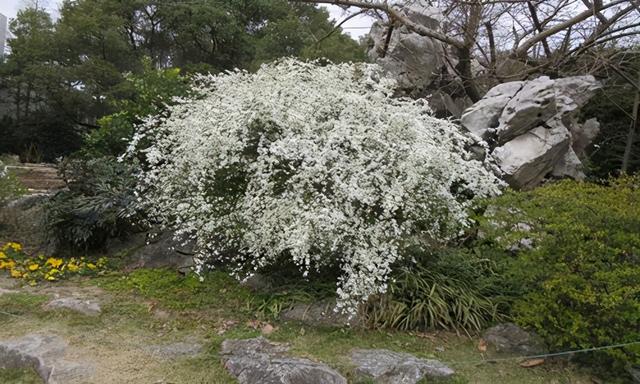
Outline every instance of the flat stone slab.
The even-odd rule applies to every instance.
[[[181,342],[162,345],[152,345],[147,347],[146,350],[155,357],[163,359],[171,359],[183,357],[192,357],[196,356],[202,352],[203,346],[197,343]]]
[[[44,306],[45,310],[50,310],[65,309],[75,311],[83,314],[89,316],[97,316],[101,313],[101,309],[100,305],[97,301],[72,297],[64,297],[51,300]]]
[[[451,376],[456,372],[438,360],[426,359],[421,359],[410,354],[391,351],[383,349],[358,349],[351,352],[351,362],[356,366],[356,376],[361,380],[373,380],[373,382],[381,384],[414,384],[425,378],[443,378]]]
[[[351,318],[346,314],[335,311],[336,304],[335,300],[326,300],[313,303],[298,303],[289,308],[282,311],[279,316],[281,320],[290,321],[297,321],[316,326],[327,326],[342,327],[354,324],[358,322],[358,318]]]
[[[252,339],[240,340],[225,340],[222,344],[221,355],[225,367],[231,374],[237,378],[240,384],[347,384],[346,379],[337,372],[324,364],[307,359],[286,356],[286,352],[290,349],[287,344],[273,343],[262,337]]]
[[[66,341],[60,337],[55,335],[30,334],[20,338],[0,342],[0,368],[25,369],[34,369],[43,380],[45,384],[66,384],[76,382],[86,382],[93,373],[95,369],[92,364],[67,361],[63,358],[68,345]]]
[[[6,294],[11,294],[18,293],[18,291],[14,290],[7,289],[1,288],[0,289],[0,296],[2,296]]]

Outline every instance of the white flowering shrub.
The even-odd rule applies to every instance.
[[[182,101],[169,109],[167,116],[149,119],[137,132],[128,152],[143,156],[149,167],[141,176],[141,197],[152,215],[181,235],[196,240],[199,249],[198,266],[214,259],[232,261],[238,272],[249,272],[268,265],[284,257],[297,264],[304,273],[338,263],[343,271],[338,283],[339,305],[349,309],[372,294],[385,291],[387,277],[393,264],[402,257],[405,249],[447,240],[459,233],[469,222],[467,211],[475,198],[498,194],[501,183],[483,163],[472,159],[464,148],[472,141],[449,121],[433,118],[425,101],[392,98],[394,81],[381,77],[378,66],[361,64],[320,65],[288,59],[263,67],[254,74],[239,71],[196,79],[196,91],[201,97]]]

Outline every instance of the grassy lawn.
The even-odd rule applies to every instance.
[[[448,332],[418,333],[340,328],[321,328],[293,322],[277,322],[270,316],[256,310],[264,298],[254,294],[223,273],[210,273],[202,284],[193,276],[185,277],[169,270],[137,270],[127,275],[119,273],[88,279],[76,279],[56,284],[46,284],[33,288],[26,288],[24,293],[0,295],[0,322],[0,340],[33,332],[49,332],[58,334],[68,340],[71,347],[68,352],[71,358],[88,359],[98,363],[93,383],[156,382],[187,383],[235,383],[222,367],[218,354],[223,339],[256,337],[260,335],[260,325],[269,322],[276,330],[267,336],[270,340],[291,343],[291,354],[325,362],[339,371],[353,383],[353,369],[348,358],[352,348],[381,348],[412,353],[420,357],[439,359],[454,368],[458,374],[447,383],[524,383],[590,383],[589,377],[568,364],[550,363],[534,368],[521,368],[516,361],[496,363],[482,363],[483,355],[476,349],[477,339]],[[45,312],[42,307],[47,295],[56,290],[91,292],[102,302],[102,315],[90,317],[67,311]],[[204,353],[194,358],[179,358],[164,362],[144,353],[143,346],[173,343],[187,339],[198,341],[206,347]],[[0,383],[35,383],[31,372],[0,370]]]

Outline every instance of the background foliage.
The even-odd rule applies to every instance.
[[[364,52],[357,42],[338,31],[329,35],[333,28],[326,10],[303,4],[289,4],[286,0],[269,1],[265,0],[197,2],[118,0],[63,1],[57,21],[41,8],[23,8],[9,26],[14,37],[8,41],[12,52],[0,66],[0,88],[5,116],[0,118],[0,153],[18,153],[24,161],[52,161],[59,156],[69,154],[79,149],[86,134],[103,127],[101,133],[91,135],[89,140],[91,151],[97,150],[99,155],[121,150],[121,144],[112,140],[127,132],[131,121],[155,111],[157,100],[147,100],[156,90],[162,96],[180,95],[184,89],[173,68],[182,68],[185,75],[196,72],[218,72],[235,68],[256,70],[260,64],[282,56],[297,56],[305,58],[325,57],[336,62],[364,60]],[[116,134],[114,138],[108,138],[107,131]],[[149,87],[139,87],[141,82]]]

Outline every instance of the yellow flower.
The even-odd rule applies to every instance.
[[[90,270],[95,270],[97,268],[95,264],[91,263],[88,263],[87,266]]]
[[[39,269],[39,265],[35,263],[31,263],[33,264],[28,265],[28,270],[31,271],[35,271]]]
[[[12,269],[10,273],[11,277],[15,278],[19,278],[23,276],[23,275],[20,271],[13,269]]]
[[[15,261],[11,260],[7,260],[9,261],[0,261],[0,271],[1,269],[5,269],[9,270],[13,269],[16,265]]]
[[[18,252],[22,250],[22,246],[20,243],[14,242],[8,242],[3,246],[2,250],[5,251],[11,248],[15,251]]]
[[[45,265],[49,265],[54,268],[58,268],[59,267],[63,264],[63,260],[61,259],[51,257],[49,258],[48,258],[45,264]]]
[[[0,259],[4,259],[7,258],[6,254],[4,252],[0,251]]]
[[[71,262],[66,265],[67,269],[71,272],[77,272],[79,270],[79,266],[73,262]]]

